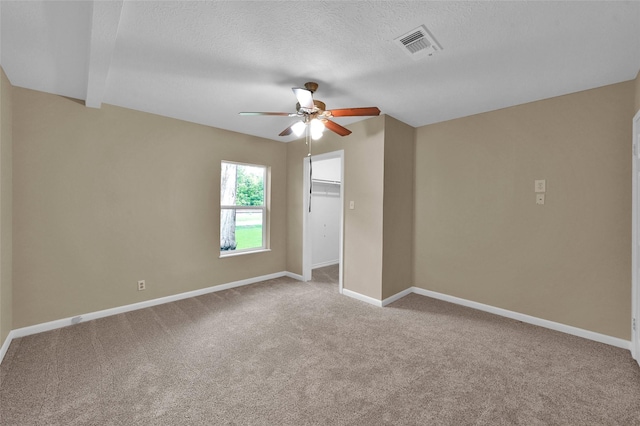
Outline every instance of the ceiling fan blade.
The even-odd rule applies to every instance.
[[[358,116],[377,116],[380,114],[380,110],[376,107],[363,107],[359,108],[352,108],[334,109],[329,111],[333,117]]]
[[[293,91],[301,107],[310,110],[314,108],[313,96],[311,91],[303,88],[292,88]]]
[[[295,113],[279,112],[240,112],[239,115],[252,116],[297,116],[297,114]]]
[[[324,123],[326,128],[340,135],[341,136],[346,136],[352,133],[351,131],[344,127],[330,120],[326,120],[326,121],[323,120]]]
[[[279,136],[287,136],[293,133],[293,125],[291,125],[280,133]]]

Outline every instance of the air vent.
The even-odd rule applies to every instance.
[[[425,57],[431,56],[436,52],[443,49],[431,34],[424,25],[423,25],[399,37],[394,40],[401,48],[406,53],[415,60],[421,59]]]

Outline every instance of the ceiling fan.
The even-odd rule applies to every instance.
[[[306,82],[304,88],[294,87],[292,89],[298,101],[296,105],[297,113],[277,112],[240,112],[239,115],[258,116],[256,115],[277,116],[298,117],[300,120],[288,127],[279,134],[279,136],[287,136],[293,133],[298,136],[302,135],[308,126],[312,139],[316,140],[320,138],[325,127],[341,136],[346,136],[353,132],[329,119],[336,117],[359,116],[379,116],[380,110],[376,107],[345,108],[341,109],[326,110],[326,106],[324,102],[313,99],[313,93],[318,89],[318,83],[312,82]]]

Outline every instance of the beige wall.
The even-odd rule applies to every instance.
[[[635,112],[640,111],[640,71],[639,71],[636,77],[635,82]]]
[[[416,129],[385,115],[349,125],[354,134],[344,138],[328,133],[313,145],[313,154],[345,149],[345,288],[381,300],[413,285],[615,336],[628,339],[630,279],[630,167],[624,157],[630,137],[630,112],[638,101],[640,76],[633,81]],[[308,150],[303,141],[285,144],[106,105],[101,110],[89,109],[77,101],[14,87],[2,75],[2,139],[0,145],[2,192],[0,199],[0,322],[2,340],[11,329],[284,270],[302,274],[302,162]],[[223,159],[272,165],[272,252],[218,259],[219,161]],[[547,205],[534,205],[533,179],[547,178]],[[11,180],[12,154],[14,199],[13,324],[12,318],[11,231]],[[146,278],[148,291],[136,292],[135,282]],[[11,122],[16,151],[11,154]],[[347,209],[350,199],[356,202],[356,210]],[[415,232],[414,256],[409,242]],[[415,198],[405,191],[414,184]]]
[[[13,88],[14,137],[14,287],[13,328],[20,327],[286,270],[286,144],[112,106],[105,105],[100,109],[87,108],[78,101],[30,90]],[[219,196],[221,159],[271,165],[272,188],[271,217],[271,252],[219,259]],[[146,279],[147,291],[137,292],[135,282]]]
[[[631,81],[424,127],[417,129],[415,200],[415,284],[419,287],[625,339],[630,339],[631,245],[631,124],[635,82]],[[534,179],[547,179],[546,205],[535,204]]]
[[[376,299],[381,299],[382,267],[382,247],[384,144],[384,117],[374,117],[348,126],[353,133],[346,137],[341,137],[327,131],[321,140],[312,142],[312,154],[320,154],[344,149],[344,182],[343,187],[345,200],[343,282],[345,288]],[[288,221],[287,267],[289,271],[302,275],[303,161],[307,154],[307,146],[303,140],[287,143]],[[351,199],[355,202],[355,210],[349,210],[348,204]]]
[[[12,87],[3,70],[0,67],[0,347],[4,342],[12,328],[12,292],[13,288],[12,279]]]
[[[415,144],[415,129],[389,116],[385,116],[384,161],[384,190],[383,213],[384,217],[383,238],[382,300],[413,286],[413,214],[414,208],[413,195]]]
[[[312,141],[312,154],[320,154],[344,149],[344,200],[344,288],[380,300],[412,286],[413,185],[413,166],[415,129],[389,116],[380,116],[347,126],[354,133],[344,138],[328,132],[318,141]],[[288,270],[302,274],[303,159],[307,156],[308,148],[302,139],[288,144]],[[355,209],[349,209],[349,201],[355,201]]]

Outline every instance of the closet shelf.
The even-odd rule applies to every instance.
[[[312,179],[313,184],[314,183],[329,184],[335,185],[339,185],[342,183],[339,181],[328,180],[322,179],[315,179],[316,178]]]

